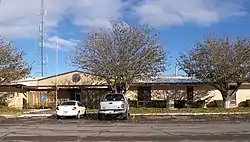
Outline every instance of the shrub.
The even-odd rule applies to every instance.
[[[151,107],[160,108],[166,108],[166,100],[152,100],[151,103]]]
[[[246,100],[247,107],[250,107],[250,100]]]
[[[137,100],[129,100],[128,103],[129,101],[129,106],[132,107],[137,107]]]
[[[144,103],[144,107],[151,107],[152,106],[152,102],[150,101],[145,101]]]
[[[214,101],[212,101],[207,104],[206,105],[207,108],[212,108],[216,107],[216,105]]]
[[[249,107],[249,104],[248,106],[247,101],[243,101],[239,103],[238,106],[239,107]]]
[[[0,108],[7,107],[8,107],[8,103],[5,101],[0,101]]]
[[[177,108],[185,108],[186,104],[187,101],[185,100],[174,100],[174,107]]]
[[[195,108],[204,108],[205,104],[205,100],[199,100],[195,102],[194,102],[192,107]]]
[[[214,100],[215,106],[219,108],[222,108],[223,106],[223,100]]]

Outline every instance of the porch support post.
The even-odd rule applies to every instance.
[[[80,98],[81,102],[85,104],[86,107],[88,104],[88,100],[86,90],[84,87],[81,87],[81,94]]]
[[[56,84],[55,89],[55,107],[57,107],[58,103],[58,86]]]

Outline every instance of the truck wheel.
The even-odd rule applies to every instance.
[[[102,114],[98,114],[98,120],[103,120],[103,115]]]
[[[128,120],[129,116],[129,113],[127,111],[125,114],[124,112],[123,119],[124,120]]]

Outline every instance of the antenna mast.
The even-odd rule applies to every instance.
[[[40,42],[41,54],[40,52],[41,56],[41,75],[43,78],[44,74],[44,0],[41,0],[41,6],[40,17],[41,15],[40,24],[39,32],[40,34]]]

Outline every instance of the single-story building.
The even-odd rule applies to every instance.
[[[91,74],[76,70],[72,71],[63,73],[56,75],[46,77],[34,78],[30,78],[13,82],[12,85],[2,86],[0,87],[1,97],[4,93],[7,101],[8,100],[10,106],[21,108],[29,106],[36,107],[45,106],[49,106],[53,107],[56,103],[66,100],[78,100],[89,106],[94,104],[98,104],[99,100],[102,96],[104,94],[110,90],[108,86],[104,80],[102,80]],[[181,76],[171,75],[166,75],[164,76],[159,76],[145,80],[138,80],[132,84],[128,92],[127,90],[126,97],[130,100],[136,100],[140,102],[147,102],[153,100],[173,100],[188,99],[197,100],[201,99],[206,101],[208,103],[214,100],[223,100],[220,92],[211,86],[200,81],[192,77]],[[250,99],[250,83],[246,83],[241,85],[235,96],[231,99],[231,107],[236,107],[242,102]],[[44,101],[44,97],[40,96],[46,96]],[[232,83],[232,89],[234,86]]]

